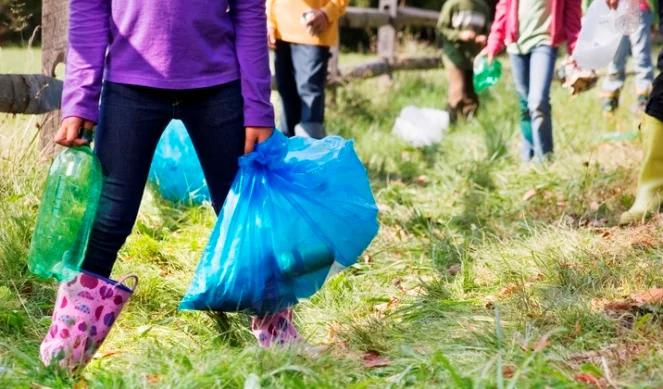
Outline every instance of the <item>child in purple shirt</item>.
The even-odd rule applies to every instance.
[[[101,341],[89,342],[93,326],[95,339],[103,339],[95,326],[94,309],[82,309],[105,304],[99,300],[110,289],[125,289],[108,279],[119,250],[132,230],[138,212],[150,165],[158,140],[171,119],[181,119],[186,125],[201,162],[210,190],[214,210],[219,213],[238,167],[238,158],[271,135],[274,125],[273,109],[270,100],[270,78],[265,7],[265,0],[180,0],[144,1],[70,0],[69,45],[62,105],[63,122],[53,141],[68,147],[82,145],[85,141],[80,136],[81,130],[95,127],[95,150],[104,171],[104,187],[82,270],[81,282],[68,282],[60,285],[51,328],[41,347],[42,360],[47,364],[54,362],[71,367],[85,366]],[[254,319],[253,331],[260,339],[269,336],[281,344],[298,336],[291,323],[291,312],[284,312],[271,317]],[[108,332],[114,320],[109,320],[103,330]]]

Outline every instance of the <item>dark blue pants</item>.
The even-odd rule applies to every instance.
[[[109,276],[119,250],[131,232],[136,219],[154,153],[160,137],[171,119],[179,119],[183,121],[189,133],[201,163],[210,191],[213,206],[217,214],[224,202],[238,168],[238,158],[243,154],[245,137],[243,121],[243,102],[240,83],[237,81],[219,86],[192,90],[166,90],[105,82],[102,92],[100,117],[95,136],[95,151],[100,160],[105,178],[100,203],[82,268],[105,277]]]
[[[325,88],[327,73],[327,66],[330,53],[329,47],[285,42],[280,40],[276,42],[275,59],[275,69],[277,86],[282,102],[282,115],[281,130],[289,136],[300,135],[321,138],[325,136],[324,123],[325,99]],[[297,134],[294,128],[297,127]]]

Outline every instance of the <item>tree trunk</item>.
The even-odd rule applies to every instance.
[[[28,114],[42,114],[51,112],[59,108],[63,85],[62,81],[47,76],[39,75],[19,75],[17,74],[5,75],[0,74],[0,112]]]

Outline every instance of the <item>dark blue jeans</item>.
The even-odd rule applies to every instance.
[[[276,84],[282,101],[282,115],[281,130],[289,136],[296,135],[308,136],[319,139],[325,136],[324,122],[325,100],[325,88],[330,51],[329,47],[285,42],[280,40],[276,42],[275,59]]]
[[[514,54],[510,55],[513,76],[516,88],[521,104],[521,130],[523,142],[522,156],[524,160],[528,161],[533,158],[537,160],[542,160],[544,156],[553,152],[553,129],[550,100],[550,92],[557,50],[550,46],[537,46],[529,53],[524,55]]]
[[[105,277],[109,277],[118,252],[134,226],[154,153],[161,135],[171,119],[181,119],[186,126],[200,160],[210,191],[213,206],[217,214],[224,202],[238,168],[238,158],[243,154],[245,138],[243,119],[243,102],[240,83],[237,81],[218,86],[192,90],[165,90],[105,82],[102,92],[100,117],[95,136],[95,151],[100,160],[105,178],[100,203],[82,268]]]

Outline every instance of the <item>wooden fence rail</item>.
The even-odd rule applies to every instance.
[[[396,8],[396,16],[392,17],[389,12],[383,11],[379,9],[352,7],[348,7],[345,15],[340,19],[339,24],[341,27],[354,28],[378,28],[387,25],[392,25],[397,28],[409,27],[413,26],[420,27],[435,27],[439,17],[439,13],[435,11],[419,9],[412,7],[400,7]]]

